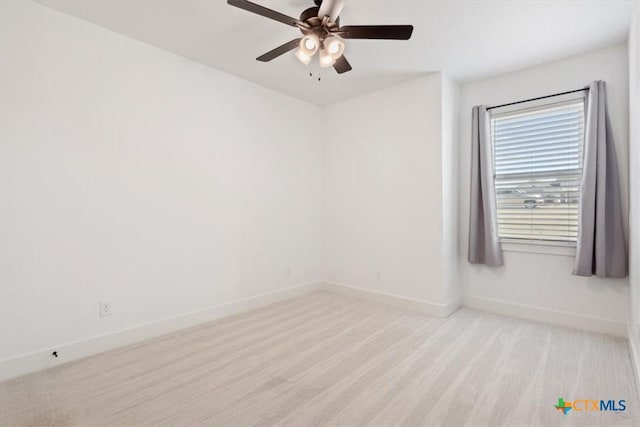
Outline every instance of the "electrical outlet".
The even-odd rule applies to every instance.
[[[382,280],[382,273],[383,272],[379,271],[377,273],[377,280],[380,281]]]
[[[292,275],[292,271],[289,267],[286,271],[287,278],[290,279]]]
[[[111,316],[112,313],[111,308],[111,303],[108,301],[100,301],[100,317],[106,317]]]

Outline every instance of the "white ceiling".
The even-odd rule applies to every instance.
[[[633,1],[503,1],[347,0],[341,16],[342,25],[385,24],[414,24],[414,32],[411,41],[346,40],[346,55],[354,71],[338,76],[333,69],[321,70],[321,81],[309,76],[309,70],[290,53],[269,63],[258,62],[254,58],[300,35],[297,29],[230,6],[223,0],[137,0],[121,1],[99,0],[41,0],[43,4],[134,38],[273,89],[316,104],[325,105],[440,70],[459,81],[476,80],[626,41]],[[313,4],[313,0],[252,0],[258,3],[294,17]],[[315,64],[314,75],[320,69]]]

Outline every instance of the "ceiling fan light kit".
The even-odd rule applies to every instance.
[[[370,39],[409,40],[412,34],[413,26],[407,25],[341,26],[339,15],[344,5],[345,0],[314,0],[316,6],[303,10],[299,20],[246,0],[227,0],[228,4],[259,15],[266,17],[299,29],[304,36],[300,39],[294,39],[260,56],[257,60],[263,62],[268,62],[296,48],[295,55],[303,64],[308,65],[315,53],[319,51],[319,62],[321,67],[326,68],[333,66],[337,73],[341,74],[352,70],[351,66],[344,56],[345,44],[341,39]]]
[[[319,61],[321,67],[326,68],[334,65],[336,61],[344,52],[344,43],[335,36],[331,36],[327,37],[321,42],[319,37],[314,34],[309,34],[302,38],[299,49],[295,53],[295,55],[303,64],[308,65],[321,44],[324,47],[320,50]]]

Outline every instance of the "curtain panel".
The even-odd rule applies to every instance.
[[[619,181],[619,174],[612,130],[606,104],[606,86],[603,80],[590,83],[587,101],[587,111],[585,119],[585,137],[582,194],[579,215],[579,228],[574,275],[618,278],[626,276],[628,269]]]
[[[470,217],[468,253],[468,262],[474,264],[483,264],[493,266],[503,265],[503,258],[498,233],[496,196],[495,192],[494,179],[493,149],[490,134],[490,119],[486,106],[474,106],[472,112],[472,139]]]

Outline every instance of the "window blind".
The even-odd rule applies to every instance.
[[[494,147],[495,179],[499,236],[504,241],[564,242],[575,245],[578,232],[578,211],[581,187],[584,131],[584,98],[507,113],[497,114],[491,118],[491,135]]]

